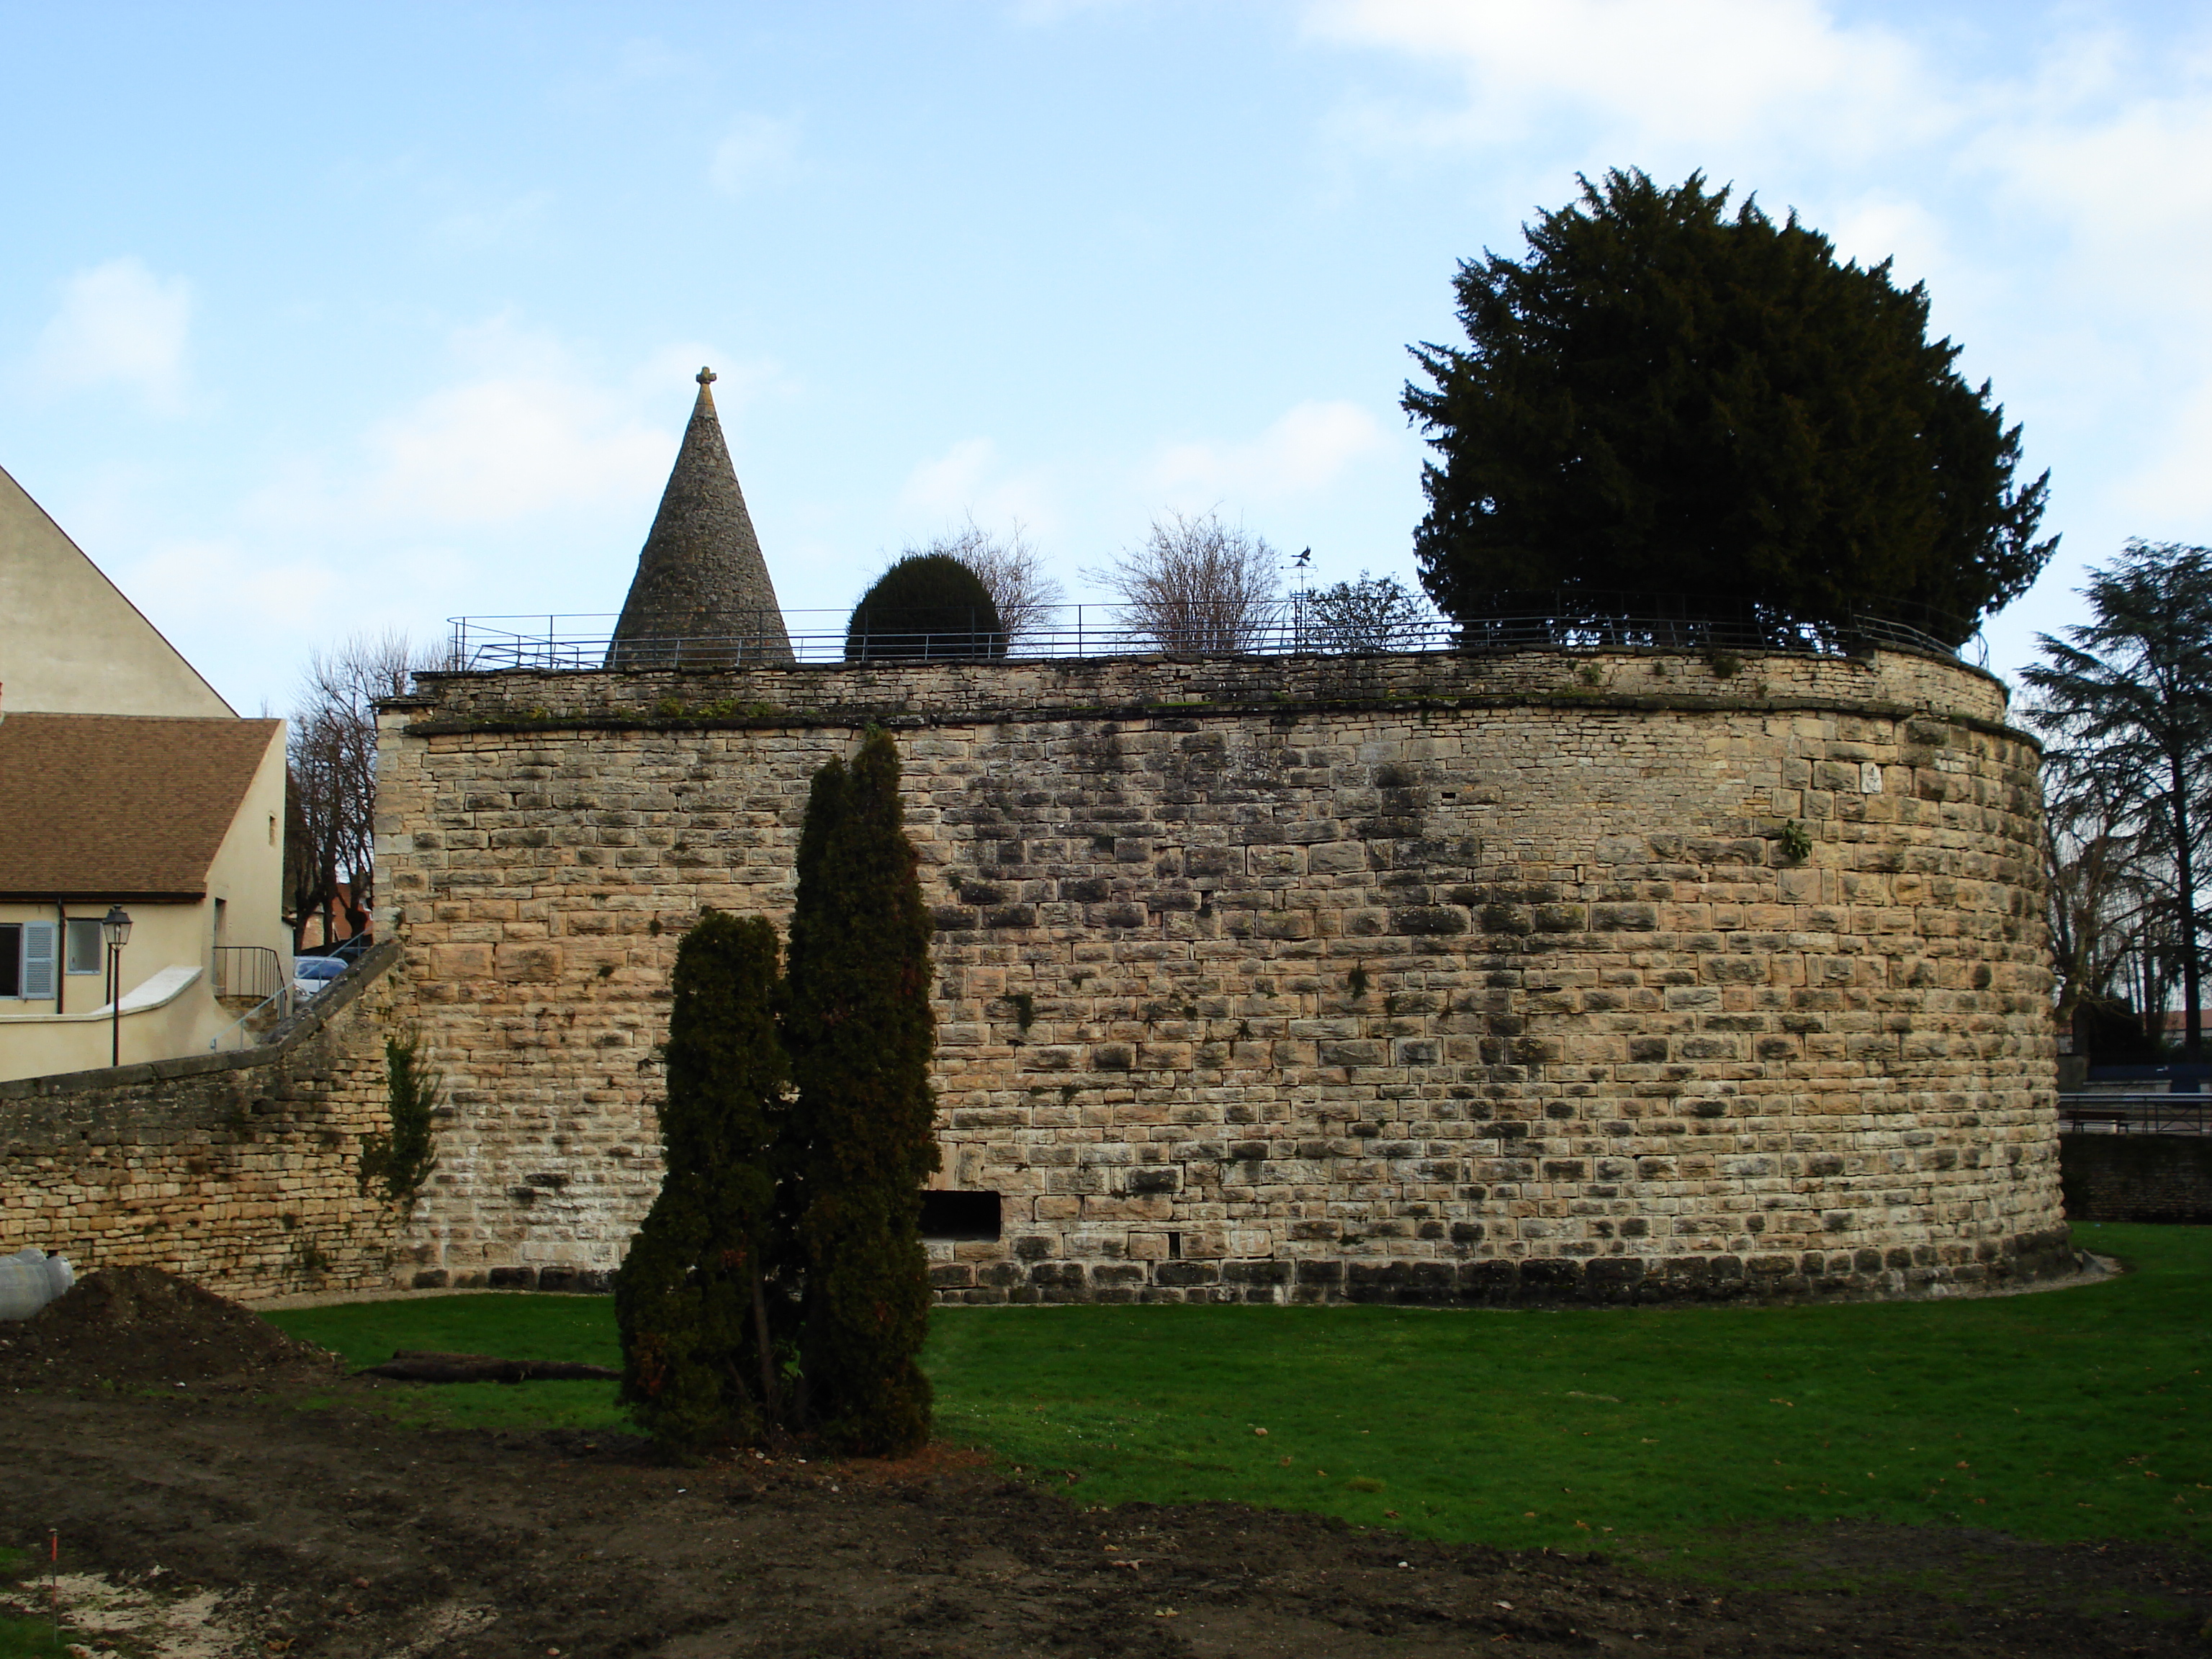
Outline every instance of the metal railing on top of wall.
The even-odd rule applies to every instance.
[[[2062,1130],[2083,1133],[2212,1134],[2212,1095],[2182,1093],[2111,1093],[2083,1092],[2060,1095],[2058,1114]]]
[[[1916,623],[1854,612],[1837,621],[1799,621],[1759,605],[1676,596],[1578,592],[1496,594],[1480,616],[1455,621],[1427,610],[1361,619],[1328,612],[1300,596],[1237,611],[1195,605],[1165,613],[1125,605],[1077,605],[1041,608],[1007,629],[898,629],[875,617],[849,632],[846,611],[797,611],[723,617],[715,633],[614,639],[617,616],[608,613],[453,617],[448,671],[593,671],[607,668],[736,667],[785,663],[1036,660],[1124,655],[1364,654],[1438,651],[1483,653],[1536,649],[1759,653],[1859,657],[1882,647],[1986,663],[1986,644],[1953,619],[1923,611]]]

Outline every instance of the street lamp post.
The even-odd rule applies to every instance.
[[[111,1010],[111,1066],[119,1066],[119,1008],[121,985],[120,953],[129,938],[132,924],[131,916],[118,905],[113,905],[100,924],[106,950],[109,1000]]]

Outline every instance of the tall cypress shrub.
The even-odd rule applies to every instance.
[[[928,1290],[919,1226],[921,1182],[939,1164],[928,1070],[933,1043],[928,949],[932,923],[921,894],[915,853],[902,828],[897,751],[889,734],[872,731],[850,767],[834,759],[814,776],[798,854],[796,902],[790,927],[786,1029],[798,1091],[796,1158],[804,1206],[798,1230],[806,1266],[799,1351],[810,1414],[832,1449],[866,1455],[898,1455],[920,1449],[930,1431],[931,1389],[917,1362],[927,1334]]]
[[[646,1432],[670,1449],[690,1455],[721,1443],[754,1442],[780,1417],[772,1313],[776,1263],[775,1141],[789,1069],[775,1026],[777,945],[769,924],[710,911],[683,937],[676,958],[667,1057],[667,1099],[659,1114],[665,1169],[661,1190],[626,1257],[617,1284],[617,1311],[624,1362],[620,1396]]]

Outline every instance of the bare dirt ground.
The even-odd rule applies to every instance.
[[[332,1362],[204,1292],[111,1274],[102,1296],[0,1333],[0,1541],[46,1556],[50,1527],[62,1540],[64,1601],[139,1636],[121,1652],[493,1659],[538,1656],[1425,1656],[1506,1650],[1685,1655],[2199,1655],[2212,1652],[2212,1563],[2202,1555],[2124,1545],[2044,1546],[1990,1534],[1850,1525],[1808,1528],[1759,1540],[1763,1580],[1815,1588],[1733,1589],[1653,1575],[1638,1560],[1427,1545],[1308,1517],[1224,1507],[1087,1509],[1080,1487],[1048,1491],[1009,1480],[977,1456],[940,1449],[890,1466],[746,1457],[698,1468],[669,1468],[627,1436],[404,1431],[365,1407],[367,1384],[335,1380]],[[302,1392],[335,1392],[335,1407],[301,1410]],[[22,1585],[19,1605],[43,1606],[43,1588]]]

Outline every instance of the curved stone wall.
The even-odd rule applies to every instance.
[[[1424,1299],[1909,1293],[2070,1267],[2060,1211],[2048,976],[2039,897],[2038,758],[1989,676],[1937,659],[1524,653],[1419,656],[442,677],[384,715],[380,894],[454,1103],[410,1267],[428,1282],[598,1274],[613,1267],[659,1180],[651,1110],[674,938],[704,904],[785,919],[807,776],[871,718],[899,730],[911,827],[937,915],[943,1187],[998,1196],[1002,1236],[931,1245],[939,1291],[951,1299]]]

